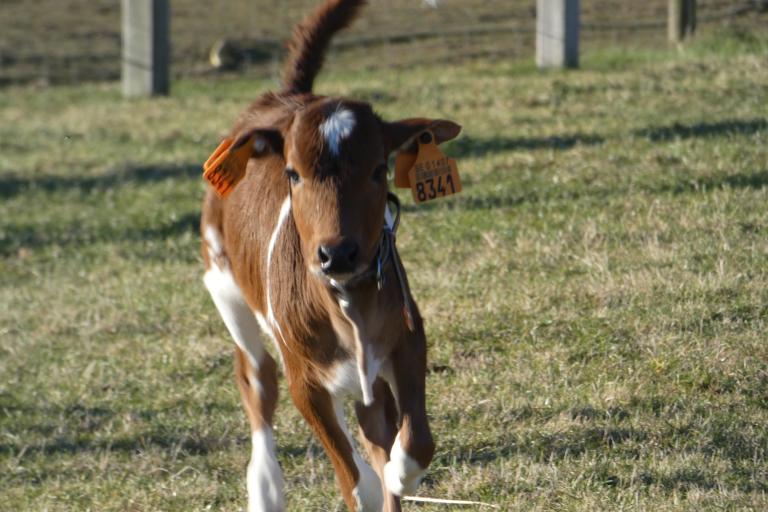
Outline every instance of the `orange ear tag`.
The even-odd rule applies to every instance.
[[[417,157],[417,153],[399,152],[396,157],[395,166],[394,185],[398,188],[410,188],[409,173],[415,162]]]
[[[219,196],[225,198],[245,175],[248,160],[251,156],[253,151],[253,136],[232,152],[233,138],[225,138],[207,160],[203,166],[204,170],[203,176],[214,188]]]
[[[415,162],[409,173],[409,181],[411,188],[413,200],[417,204],[460,192],[462,188],[455,160],[445,156],[438,147],[431,132],[425,131],[418,137],[419,147]]]

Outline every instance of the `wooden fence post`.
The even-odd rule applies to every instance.
[[[669,0],[668,7],[668,38],[670,43],[678,43],[692,36],[696,27],[696,0]]]
[[[168,95],[170,86],[169,72],[170,56],[170,0],[122,0],[122,81],[123,95],[127,97],[137,96]]]
[[[536,25],[536,63],[539,68],[564,67],[576,68],[579,64],[579,39],[580,11],[579,0],[537,0]]]

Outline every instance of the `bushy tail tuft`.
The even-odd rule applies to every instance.
[[[283,92],[297,94],[311,92],[314,80],[322,66],[325,53],[334,34],[350,24],[366,1],[362,0],[328,0],[294,29],[293,36],[289,44],[289,54],[283,73]]]

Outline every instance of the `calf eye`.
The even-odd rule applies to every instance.
[[[387,164],[381,164],[374,169],[373,178],[376,182],[380,182],[385,181],[388,170]]]
[[[294,185],[298,184],[300,180],[300,176],[299,175],[294,169],[290,168],[286,168],[285,173],[292,185]]]

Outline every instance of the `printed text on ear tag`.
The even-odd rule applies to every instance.
[[[203,165],[204,170],[203,176],[214,188],[220,197],[226,197],[245,175],[247,164],[253,150],[253,136],[233,150],[233,138],[224,139]]]
[[[409,181],[413,199],[416,204],[461,192],[461,184],[457,168],[456,161],[445,156],[438,147],[431,132],[425,131],[419,137],[419,147],[415,162],[409,173]]]

